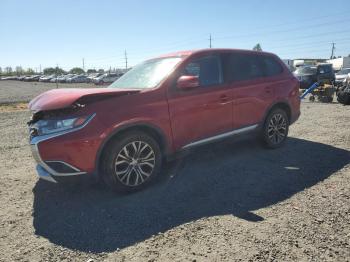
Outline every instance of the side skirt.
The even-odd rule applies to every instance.
[[[245,133],[251,131],[252,131],[258,128],[258,124],[254,124],[256,125],[253,125],[238,129],[225,133],[211,137],[207,138],[197,141],[190,143],[181,148],[183,149],[186,149],[197,146],[213,142],[226,138],[232,136]]]

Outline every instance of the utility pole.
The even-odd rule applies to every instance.
[[[126,49],[124,54],[125,58],[125,68],[127,71],[128,67],[128,61]]]
[[[40,73],[39,71],[40,75],[42,71],[41,63],[40,65]]]
[[[85,72],[85,63],[84,58],[82,58],[83,69]]]
[[[332,43],[332,48],[331,55],[330,59],[333,59],[335,48],[335,43]]]
[[[58,63],[56,66],[56,88],[58,88],[58,79],[57,81],[58,73]]]
[[[212,37],[210,33],[209,40],[209,48],[212,48]]]

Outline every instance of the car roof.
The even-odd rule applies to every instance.
[[[188,50],[174,52],[161,55],[155,58],[177,57],[184,57],[195,54],[199,54],[204,53],[202,54],[208,53],[231,52],[244,53],[248,53],[261,55],[262,54],[269,55],[273,55],[275,54],[263,51],[258,51],[242,49],[219,48],[208,48],[208,49]]]

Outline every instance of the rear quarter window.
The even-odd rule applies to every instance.
[[[282,73],[283,72],[283,68],[279,62],[274,58],[269,56],[261,56],[260,58],[262,63],[264,67],[264,74],[266,77],[275,76],[276,76]]]
[[[223,58],[225,78],[226,81],[231,82],[239,81],[250,80],[256,79],[264,76],[263,66],[259,60],[258,56],[254,55],[246,54],[240,54],[233,53],[229,54],[224,54]]]

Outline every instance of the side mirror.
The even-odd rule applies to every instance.
[[[199,78],[196,76],[181,76],[177,81],[177,88],[184,90],[187,90],[192,89],[198,87],[199,87]]]

